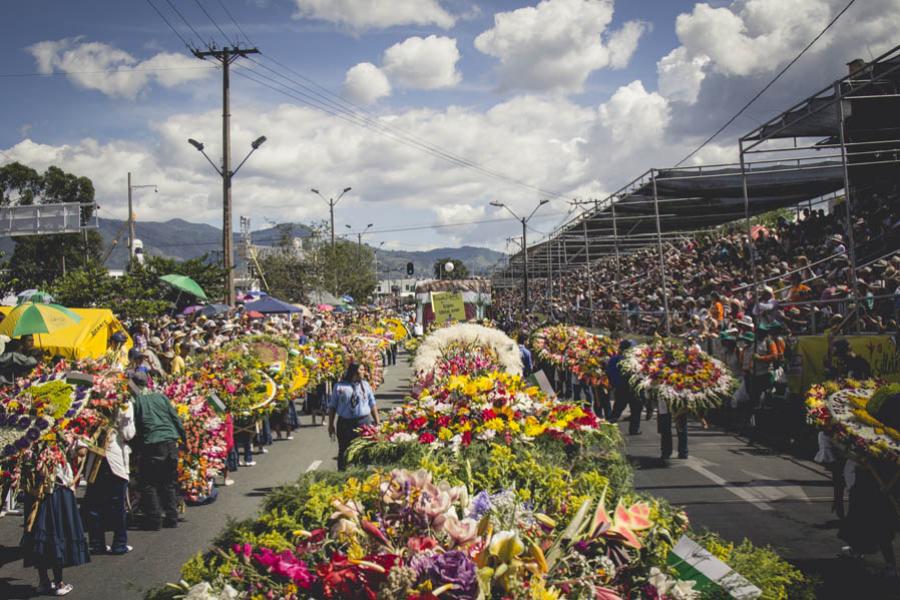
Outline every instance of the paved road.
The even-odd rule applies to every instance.
[[[818,577],[823,583],[817,598],[837,598],[862,597],[883,599],[900,598],[900,586],[875,574],[884,565],[879,555],[871,558],[863,566],[838,557],[842,543],[837,537],[837,520],[831,512],[832,491],[830,479],[826,471],[807,457],[800,458],[759,446],[744,438],[716,428],[705,430],[694,422],[689,424],[689,458],[685,460],[671,459],[666,463],[659,459],[660,447],[655,420],[643,422],[642,435],[628,437],[626,423],[620,423],[630,461],[635,465],[635,484],[637,488],[662,497],[686,509],[693,526],[713,530],[735,543],[747,538],[757,545],[770,545],[778,549],[780,554],[806,572]]]
[[[236,485],[221,489],[218,500],[210,506],[188,508],[185,516],[187,520],[176,529],[157,532],[129,531],[129,542],[136,549],[121,557],[97,556],[90,564],[66,570],[63,577],[76,588],[68,597],[75,599],[90,599],[126,600],[142,598],[147,590],[168,581],[178,581],[180,566],[215,537],[230,518],[241,519],[255,515],[263,496],[274,487],[295,480],[307,469],[336,469],[336,445],[329,440],[324,426],[309,426],[309,417],[301,417],[305,426],[295,433],[293,441],[275,441],[268,454],[255,457],[258,466],[240,469],[233,476]],[[0,520],[0,600],[34,598],[35,570],[22,567],[18,544],[22,530],[22,517],[5,517]],[[409,388],[407,364],[401,356],[397,366],[388,368],[385,383],[377,394],[385,407],[402,398]]]

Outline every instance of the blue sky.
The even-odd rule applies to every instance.
[[[813,37],[846,2],[836,0],[741,0],[698,3],[677,0],[551,0],[479,2],[472,0],[221,0],[263,54],[260,63],[242,62],[253,78],[287,76],[294,96],[298,86],[274,59],[351,102],[391,136],[414,136],[418,142],[476,163],[504,179],[451,163],[325,113],[237,75],[233,79],[234,160],[240,160],[250,140],[264,133],[269,139],[235,180],[236,215],[251,215],[255,228],[270,220],[320,220],[328,214],[325,204],[305,190],[316,186],[326,193],[352,184],[354,190],[338,208],[338,228],[375,223],[370,242],[414,248],[462,244],[502,246],[518,229],[514,222],[454,225],[504,216],[486,203],[501,200],[520,213],[528,211],[547,189],[565,198],[600,198],[652,166],[671,165],[719,125]],[[19,160],[40,169],[52,164],[94,179],[103,216],[124,217],[125,172],[133,171],[137,182],[158,183],[160,193],[138,199],[138,219],[159,220],[175,217],[218,224],[220,202],[216,177],[207,163],[185,143],[188,136],[202,139],[218,163],[221,74],[189,56],[183,44],[145,0],[32,0],[1,5],[0,19],[13,25],[0,40],[0,80],[5,91],[0,136],[0,161]],[[707,163],[734,160],[733,137],[841,75],[844,61],[891,48],[900,22],[900,1],[872,0],[854,8],[750,113],[694,160]],[[171,0],[203,39],[188,29],[166,0],[151,0],[184,37],[199,45],[224,40],[194,0]],[[535,238],[562,220],[571,207],[556,198],[535,225]],[[218,0],[198,0],[230,38],[239,34]],[[399,232],[385,230],[437,223],[455,226]]]

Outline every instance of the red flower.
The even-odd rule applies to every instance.
[[[419,437],[419,443],[424,444],[428,444],[432,443],[436,440],[436,436],[429,432],[423,432]]]
[[[408,427],[409,431],[416,431],[423,428],[427,423],[427,418],[423,417],[418,417],[412,420],[411,420]]]
[[[468,447],[471,443],[472,439],[472,435],[470,430],[466,430],[462,435],[462,444],[464,447]]]

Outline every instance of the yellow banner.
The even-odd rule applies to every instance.
[[[857,357],[867,363],[873,376],[892,382],[900,382],[900,350],[893,336],[885,335],[863,336],[803,336],[797,340],[788,374],[791,391],[801,394],[811,385],[822,382],[832,377],[831,371],[840,371],[840,359],[835,356],[835,344],[840,340],[845,340],[849,343],[850,349]]]
[[[432,309],[437,323],[443,323],[449,320],[462,321],[466,320],[465,308],[462,294],[459,292],[432,292],[431,297]]]

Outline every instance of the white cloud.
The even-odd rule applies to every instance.
[[[125,51],[100,42],[84,42],[79,38],[68,38],[56,41],[43,41],[25,48],[35,59],[40,73],[64,72],[72,82],[83,88],[97,90],[109,96],[133,99],[154,81],[165,87],[173,87],[186,82],[202,79],[210,75],[211,69],[196,60],[183,55],[171,53],[159,53],[146,60],[141,61]]]
[[[657,65],[660,92],[670,100],[691,104],[697,103],[704,82],[711,73],[734,81],[740,78],[752,78],[772,73],[787,63],[824,29],[827,24],[846,4],[845,0],[736,0],[727,5],[716,7],[706,3],[697,3],[690,12],[680,14],[676,20],[676,31],[681,45],[661,59]],[[843,75],[841,65],[851,59],[881,53],[894,45],[897,30],[900,26],[900,4],[895,0],[873,0],[852,6],[830,31],[813,46],[789,74],[795,84],[800,80],[819,83],[822,78],[835,79]],[[721,98],[711,98],[709,102],[718,102]]]
[[[705,75],[704,68],[710,61],[709,57],[705,55],[689,57],[685,47],[680,46],[665,56],[657,63],[659,93],[669,100],[691,104],[696,103]]]
[[[343,25],[355,30],[380,29],[400,25],[435,25],[444,29],[450,29],[455,23],[456,17],[445,11],[437,0],[295,0],[298,9],[293,18],[312,18]]]
[[[655,92],[648,93],[641,82],[636,80],[625,86],[619,88],[607,102],[600,106],[599,113],[600,122],[610,133],[613,141],[621,145],[620,150],[630,148],[656,140],[661,141],[670,120],[670,108],[665,98]]]
[[[456,69],[456,64],[461,57],[455,39],[431,35],[425,38],[414,36],[392,46],[385,51],[383,59],[383,68],[390,78],[403,86],[418,89],[435,89],[452,87],[461,81],[461,75]]]
[[[593,71],[603,68],[622,68],[627,65],[646,26],[639,22],[627,22],[622,29],[611,33],[607,31],[613,17],[614,0],[543,0],[536,6],[498,13],[494,17],[494,27],[481,33],[475,40],[475,46],[479,51],[499,59],[500,84],[503,89],[556,90],[571,92],[581,90],[587,78]]]
[[[363,104],[370,104],[383,97],[389,96],[391,92],[391,85],[383,71],[372,63],[364,62],[356,65],[347,71],[343,85],[343,92],[344,96],[355,102]]]

